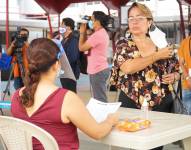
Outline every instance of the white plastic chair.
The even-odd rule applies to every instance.
[[[34,137],[40,141],[40,142],[43,146],[45,150],[59,150],[58,145],[54,137],[44,130],[37,126],[33,124],[23,120],[11,117],[4,116],[0,116],[0,138],[2,145],[3,146],[5,150],[32,150],[32,137]]]

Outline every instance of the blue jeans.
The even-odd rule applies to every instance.
[[[183,98],[183,102],[187,109],[190,115],[191,115],[191,90],[183,89],[182,94]]]
[[[14,79],[14,87],[16,90],[24,86],[23,82],[21,77],[17,77],[15,78]]]

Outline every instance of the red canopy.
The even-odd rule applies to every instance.
[[[191,5],[191,0],[183,0],[186,2]]]
[[[88,2],[92,2],[92,0],[34,0],[49,14],[60,14],[65,8],[69,6],[69,4],[73,3]],[[106,6],[107,7],[111,9],[115,9],[119,10],[121,6],[125,5],[126,3],[130,1],[131,0],[94,0],[97,1],[102,1]],[[6,45],[8,48],[9,36],[8,38],[9,26],[9,20],[8,15],[9,11],[8,10],[8,1],[10,0],[6,0]],[[176,0],[179,1],[183,1],[187,3],[189,4],[187,5],[191,5],[191,0]],[[48,16],[50,27],[51,29],[50,19]],[[183,22],[183,20],[180,21]],[[183,31],[184,33],[184,30]]]
[[[65,8],[69,6],[69,4],[74,3],[89,2],[87,1],[92,2],[92,0],[35,0],[45,11],[51,14],[60,14]],[[113,9],[119,9],[121,5],[122,6],[124,5],[130,0],[95,0],[98,1],[102,1],[106,6],[107,7]]]

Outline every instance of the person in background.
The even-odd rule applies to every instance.
[[[107,60],[107,51],[109,44],[109,38],[108,34],[106,30],[108,22],[108,16],[103,13],[104,12],[98,11],[94,11],[92,15],[92,22],[88,23],[90,27],[90,29],[94,30],[93,34],[90,35],[88,39],[87,40],[86,34],[87,24],[81,24],[80,29],[80,34],[79,47],[80,51],[89,51],[88,56],[87,54],[88,62],[87,73],[89,74],[90,78],[90,84],[92,88],[93,96],[96,99],[105,102],[107,102],[107,98],[106,93],[107,84],[106,82],[109,77],[109,71],[110,73],[109,66]]]
[[[0,59],[2,55],[2,47],[0,42]]]
[[[75,76],[76,80],[79,79],[80,74],[79,61],[79,50],[78,46],[79,36],[75,34],[74,29],[74,21],[70,18],[64,18],[61,25],[60,32],[61,33],[63,37],[62,44],[71,67]],[[63,88],[66,88],[75,92],[77,92],[77,82],[71,79],[67,78],[61,78],[60,80]]]
[[[155,111],[167,112],[171,112],[173,104],[173,99],[171,91],[172,89],[172,85],[175,81],[179,79],[179,65],[177,60],[174,56],[172,47],[166,47],[159,50],[148,35],[149,28],[153,23],[153,17],[150,10],[146,5],[134,2],[128,10],[128,20],[129,32],[130,34],[128,38],[125,38],[118,41],[116,47],[116,52],[114,56],[112,69],[111,74],[110,83],[116,87],[121,90],[119,96],[119,101],[122,102],[122,107],[140,109],[142,105],[144,100],[148,103],[149,109]],[[158,147],[153,150],[162,150],[163,147]]]
[[[187,108],[188,111],[191,116],[191,34],[189,34],[189,36],[182,41],[180,45],[180,47],[178,51],[179,60],[180,66],[182,70],[182,90],[183,102]],[[190,23],[188,27],[189,33],[191,33],[191,25]]]
[[[79,141],[77,133],[77,127],[81,130],[86,134],[91,137],[95,139],[100,139],[107,135],[111,130],[113,125],[117,124],[118,118],[118,114],[112,114],[108,115],[106,119],[102,123],[97,123],[93,117],[90,114],[81,99],[73,92],[69,90],[62,88],[57,87],[54,82],[58,71],[61,66],[59,60],[62,54],[56,44],[52,40],[44,38],[40,38],[34,40],[31,42],[27,51],[27,56],[29,64],[29,69],[26,82],[26,86],[16,91],[13,95],[11,101],[12,102],[11,109],[12,115],[17,118],[30,122],[44,129],[52,135],[56,140],[59,146],[60,150],[79,150]],[[33,140],[33,150],[43,150],[42,146],[37,140]]]
[[[18,63],[18,59],[23,59],[19,61],[23,61],[22,62],[21,66],[22,65],[24,69],[24,71],[25,75],[28,69],[28,63],[26,57],[26,49],[27,49],[29,44],[28,41],[29,33],[28,29],[24,28],[21,28],[18,36],[21,36],[24,41],[24,43],[21,49],[21,55],[22,53],[21,57],[23,58],[17,58],[16,51],[18,50],[17,47],[16,42],[22,42],[20,41],[16,41],[15,37],[14,37],[12,42],[10,46],[7,50],[7,55],[12,56],[13,56],[12,63],[12,65],[14,65],[13,71],[14,79],[14,88],[17,89],[18,89],[24,86],[24,82],[22,78],[21,72],[21,68],[20,68]]]

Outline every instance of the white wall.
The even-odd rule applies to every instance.
[[[9,19],[16,20],[18,20],[20,18],[19,13],[19,9],[18,0],[9,0]],[[6,10],[6,0],[0,0],[0,20],[5,20],[6,18],[6,12],[5,14]]]

